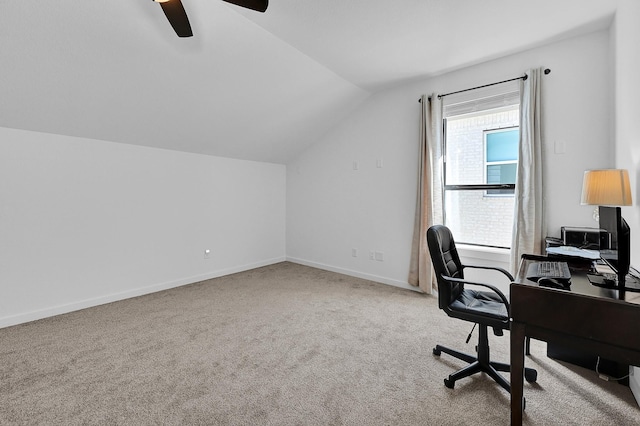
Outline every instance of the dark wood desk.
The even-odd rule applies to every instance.
[[[572,283],[570,291],[552,289],[541,287],[525,278],[529,263],[534,261],[550,259],[542,257],[523,255],[515,282],[510,286],[511,314],[512,320],[510,334],[511,370],[510,374],[511,390],[511,425],[522,425],[525,346],[525,338],[530,337],[541,341],[560,343],[570,348],[598,354],[602,357],[632,365],[640,365],[640,335],[637,331],[637,326],[640,322],[640,302],[636,293],[628,293],[622,297],[626,300],[618,300],[618,291],[591,286],[586,276],[587,271],[584,265],[572,270]],[[539,381],[543,381],[544,377],[538,377]],[[633,298],[633,304],[627,300]]]

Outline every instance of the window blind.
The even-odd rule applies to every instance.
[[[503,107],[518,105],[520,96],[520,80],[516,80],[494,86],[472,90],[466,92],[449,95],[443,98],[443,114],[444,118],[448,118]]]

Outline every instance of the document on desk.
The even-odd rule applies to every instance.
[[[595,268],[597,273],[601,275],[610,274],[615,274],[614,270],[612,268],[605,264],[597,264],[596,262]]]
[[[568,246],[561,246],[557,247],[547,247],[547,253],[552,254],[566,256],[577,257],[592,260],[596,260],[600,258],[600,254],[598,250],[594,250],[582,249],[576,247]]]

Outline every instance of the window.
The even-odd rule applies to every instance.
[[[519,125],[519,92],[516,82],[514,86],[491,88],[484,91],[472,91],[457,98],[453,96],[444,98],[443,124],[444,182],[444,211],[445,223],[456,237],[457,242],[475,245],[510,248],[513,223],[514,198],[518,157]]]

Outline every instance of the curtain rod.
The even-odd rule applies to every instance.
[[[439,100],[440,99],[447,96],[460,93],[487,87],[504,83],[521,79],[526,81],[528,77],[526,74],[522,76],[501,81],[470,88],[461,90],[440,95],[438,95]],[[543,71],[545,75],[549,74],[552,71],[548,68]],[[417,100],[421,103],[421,98]]]

